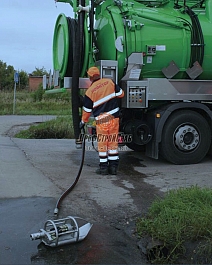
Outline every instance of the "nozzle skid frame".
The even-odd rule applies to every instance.
[[[46,245],[51,247],[55,247],[67,244],[76,242],[81,241],[86,237],[90,230],[92,226],[93,225],[87,222],[82,218],[69,216],[67,217],[62,219],[54,220],[47,220],[44,226],[44,229],[40,229],[39,232],[31,234],[30,237],[33,241],[39,239]]]

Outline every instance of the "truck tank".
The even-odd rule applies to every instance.
[[[54,70],[58,71],[62,82],[68,76],[72,81],[72,109],[75,140],[79,136],[80,108],[79,97],[80,79],[87,77],[86,70],[91,66],[98,65],[103,70],[102,63],[112,62],[117,63],[116,70],[116,80],[125,92],[125,95],[121,102],[121,108],[120,131],[127,135],[132,135],[132,142],[125,144],[132,149],[137,151],[144,150],[147,156],[158,159],[160,154],[167,160],[175,164],[190,164],[200,162],[208,152],[212,141],[212,69],[211,65],[212,57],[212,0],[134,0],[130,1],[120,0],[81,0],[77,1],[69,0],[56,0],[60,2],[66,2],[72,5],[75,17],[67,17],[63,14],[59,15],[55,26],[53,44],[53,58]],[[106,69],[112,72],[112,63]]]
[[[124,76],[128,63],[128,58],[133,52],[143,53],[143,66],[140,78],[157,78],[164,77],[164,69],[173,61],[179,70],[172,78],[176,79],[185,78],[190,78],[186,71],[191,68],[197,61],[204,71],[196,79],[211,79],[212,75],[212,69],[211,65],[212,55],[212,50],[210,47],[212,43],[212,33],[211,29],[212,17],[212,0],[194,0],[190,1],[166,0],[148,0],[134,1],[106,0],[106,1],[93,1],[93,15],[95,12],[95,17],[90,17],[90,23],[85,22],[84,27],[82,47],[81,46],[80,76],[86,76],[86,69],[97,60],[118,60],[118,76],[119,80]],[[61,78],[73,75],[73,70],[78,20],[60,14],[57,20],[55,27],[53,45],[53,55],[54,69],[59,70]]]

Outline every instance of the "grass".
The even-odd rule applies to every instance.
[[[67,91],[63,93],[53,94],[44,94],[44,90],[40,89],[35,92],[21,91],[17,91],[16,93],[15,110],[14,114],[19,115],[71,115],[71,99],[70,92]],[[14,98],[14,93],[6,91],[0,91],[0,115],[9,115],[13,114]]]
[[[186,259],[187,262],[196,263],[211,263],[212,261],[212,190],[207,188],[200,188],[195,186],[190,188],[182,188],[168,192],[165,198],[154,201],[150,208],[146,217],[138,219],[137,228],[138,233],[141,237],[148,236],[151,240],[154,247],[148,251],[148,256],[152,263],[179,263],[179,260]],[[153,242],[157,242],[155,246]]]
[[[24,130],[16,134],[15,137],[19,138],[30,139],[72,139],[74,138],[74,134],[71,116],[60,116],[55,119],[42,123],[38,125],[33,125],[28,128],[30,129]]]
[[[63,139],[70,139],[74,138],[74,134],[73,130],[71,110],[71,96],[69,90],[63,93],[51,94],[45,94],[41,88],[34,92],[22,91],[17,91],[16,94],[15,115],[54,115],[58,116],[57,118],[38,125],[32,125],[29,129],[19,132],[15,137],[21,138],[32,139],[46,139],[50,138]],[[0,91],[0,115],[8,115],[13,114],[13,105],[14,93],[6,91]]]

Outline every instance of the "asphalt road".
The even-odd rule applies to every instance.
[[[128,149],[120,150],[120,167],[118,176],[99,176],[94,173],[98,163],[98,156],[96,152],[90,149],[90,143],[86,143],[86,152],[84,166],[79,181],[74,189],[63,201],[57,218],[63,218],[69,215],[82,217],[94,225],[85,240],[76,244],[71,244],[56,248],[48,248],[38,241],[31,241],[29,236],[43,227],[47,219],[55,219],[53,212],[58,198],[74,181],[78,172],[81,159],[81,150],[76,150],[74,140],[62,140],[56,139],[36,140],[18,139],[13,137],[15,131],[26,128],[29,124],[46,121],[55,117],[49,116],[0,116],[0,222],[0,264],[130,264],[147,264],[146,258],[138,247],[138,239],[135,232],[135,220],[146,213],[155,196],[163,196],[167,190],[194,185],[212,187],[212,168],[211,157],[206,157],[202,163],[196,165],[180,166],[173,165],[161,160],[156,161],[146,157],[141,153],[134,152]]]

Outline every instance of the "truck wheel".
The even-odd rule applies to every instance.
[[[162,141],[160,147],[160,154],[168,161],[175,164],[192,164],[199,163],[206,155],[209,149],[211,142],[211,131],[208,123],[204,117],[195,111],[191,111],[181,110],[171,115],[166,122],[163,131],[162,137]]]

